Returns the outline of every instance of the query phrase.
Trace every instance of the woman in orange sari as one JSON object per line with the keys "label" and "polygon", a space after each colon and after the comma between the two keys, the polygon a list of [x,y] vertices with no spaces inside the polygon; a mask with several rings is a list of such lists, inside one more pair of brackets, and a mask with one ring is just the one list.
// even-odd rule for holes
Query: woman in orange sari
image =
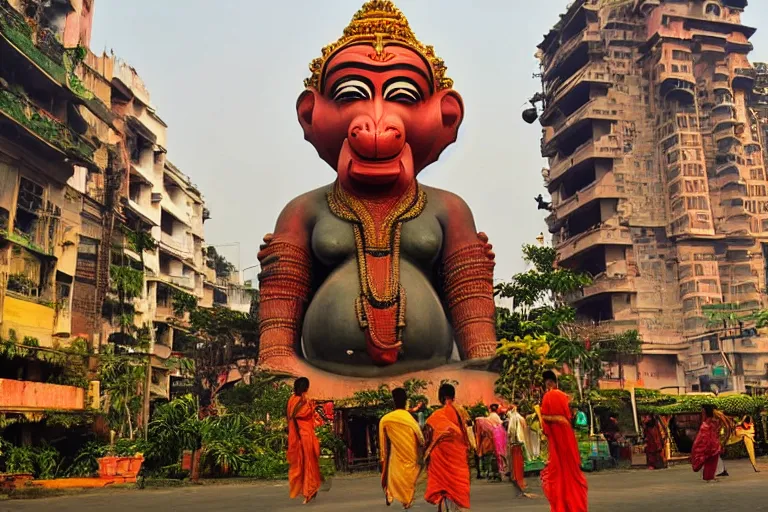
{"label": "woman in orange sari", "polygon": [[315,433],[315,403],[306,396],[309,389],[309,379],[302,377],[296,380],[294,384],[294,395],[289,398],[287,409],[288,429],[289,429],[287,459],[289,466],[289,490],[291,499],[303,495],[305,505],[314,499],[322,484],[322,479],[319,462],[320,456],[320,448],[319,441]]}
{"label": "woman in orange sari", "polygon": [[546,465],[541,474],[542,488],[550,504],[550,512],[587,512],[587,483],[581,469],[581,459],[575,435],[571,425],[571,411],[568,396],[557,388],[557,378],[553,371],[545,371],[543,378],[547,391],[544,395],[540,409],[540,417],[544,433],[549,443],[549,457]]}
{"label": "woman in orange sari", "polygon": [[425,458],[427,465],[427,487],[425,498],[427,502],[438,506],[438,512],[468,511],[470,507],[470,472],[467,458],[469,442],[464,418],[453,404],[455,397],[455,388],[449,384],[444,384],[440,387],[438,396],[443,407],[432,414],[427,421],[425,436],[427,447]]}

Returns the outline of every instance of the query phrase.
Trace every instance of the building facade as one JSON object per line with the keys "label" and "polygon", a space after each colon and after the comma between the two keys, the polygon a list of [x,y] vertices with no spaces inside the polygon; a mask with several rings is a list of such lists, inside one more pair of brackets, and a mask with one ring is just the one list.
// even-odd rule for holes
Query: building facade
{"label": "building facade", "polygon": [[[756,70],[748,59],[754,29],[740,23],[746,0],[638,0],[623,2],[604,0],[576,0],[539,45],[543,87],[542,154],[550,160],[544,182],[552,198],[551,213],[547,220],[561,265],[590,273],[593,283],[571,298],[580,317],[598,322],[615,332],[637,329],[643,338],[643,354],[628,372],[628,379],[649,387],[695,391],[712,389],[741,391],[768,386],[768,339],[753,330],[747,315],[765,307],[768,230],[768,182],[765,175],[764,132],[755,105]],[[743,322],[712,321],[721,310]]]}
{"label": "building facade", "polygon": [[[167,361],[174,356],[174,335],[188,326],[188,315],[173,311],[174,300],[182,297],[210,307],[217,304],[248,313],[251,296],[235,278],[225,279],[207,266],[203,224],[209,215],[200,190],[167,158],[166,125],[152,105],[147,88],[135,69],[111,55],[94,55],[89,49],[94,0],[51,2],[39,0],[0,0],[0,243],[0,416],[25,414],[40,420],[47,412],[78,412],[99,407],[99,384],[95,379],[98,354],[107,342],[147,359],[152,369],[150,387],[152,397],[168,399],[174,366]],[[66,369],[81,364],[86,370],[75,380]]]}

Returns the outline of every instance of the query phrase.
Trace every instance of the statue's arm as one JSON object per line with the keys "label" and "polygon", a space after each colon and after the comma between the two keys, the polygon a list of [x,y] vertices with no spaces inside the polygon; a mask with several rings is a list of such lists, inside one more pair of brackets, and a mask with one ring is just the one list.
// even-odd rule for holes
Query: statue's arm
{"label": "statue's arm", "polygon": [[443,298],[448,307],[457,342],[465,359],[489,359],[495,355],[497,341],[495,329],[495,307],[493,293],[493,273],[495,256],[485,234],[477,232],[471,211],[465,202],[456,195],[439,190],[439,219],[443,228],[444,236],[443,258],[442,262]]}
{"label": "statue's arm", "polygon": [[306,195],[292,200],[280,214],[273,234],[266,235],[258,257],[261,267],[259,276],[260,288],[259,326],[260,330],[259,364],[266,368],[290,370],[298,359],[296,348],[300,333],[302,320],[311,289],[311,254],[309,244],[313,211],[311,198]]}

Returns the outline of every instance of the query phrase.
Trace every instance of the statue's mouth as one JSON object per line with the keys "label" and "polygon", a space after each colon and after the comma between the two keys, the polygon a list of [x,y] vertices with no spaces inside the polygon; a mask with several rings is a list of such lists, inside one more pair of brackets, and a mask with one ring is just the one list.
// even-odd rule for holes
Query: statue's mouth
{"label": "statue's mouth", "polygon": [[351,151],[347,169],[349,176],[356,181],[368,184],[388,184],[396,181],[401,174],[405,171],[402,159],[406,145],[399,153],[393,157],[382,159],[375,159],[365,158],[353,151]]}

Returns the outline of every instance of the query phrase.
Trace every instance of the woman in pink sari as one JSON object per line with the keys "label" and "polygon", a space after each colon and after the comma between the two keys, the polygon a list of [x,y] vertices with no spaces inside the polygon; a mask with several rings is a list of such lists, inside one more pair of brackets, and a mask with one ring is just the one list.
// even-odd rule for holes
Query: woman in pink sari
{"label": "woman in pink sari", "polygon": [[502,478],[509,472],[507,458],[507,432],[503,425],[499,425],[493,429],[493,433],[494,447],[499,474]]}

